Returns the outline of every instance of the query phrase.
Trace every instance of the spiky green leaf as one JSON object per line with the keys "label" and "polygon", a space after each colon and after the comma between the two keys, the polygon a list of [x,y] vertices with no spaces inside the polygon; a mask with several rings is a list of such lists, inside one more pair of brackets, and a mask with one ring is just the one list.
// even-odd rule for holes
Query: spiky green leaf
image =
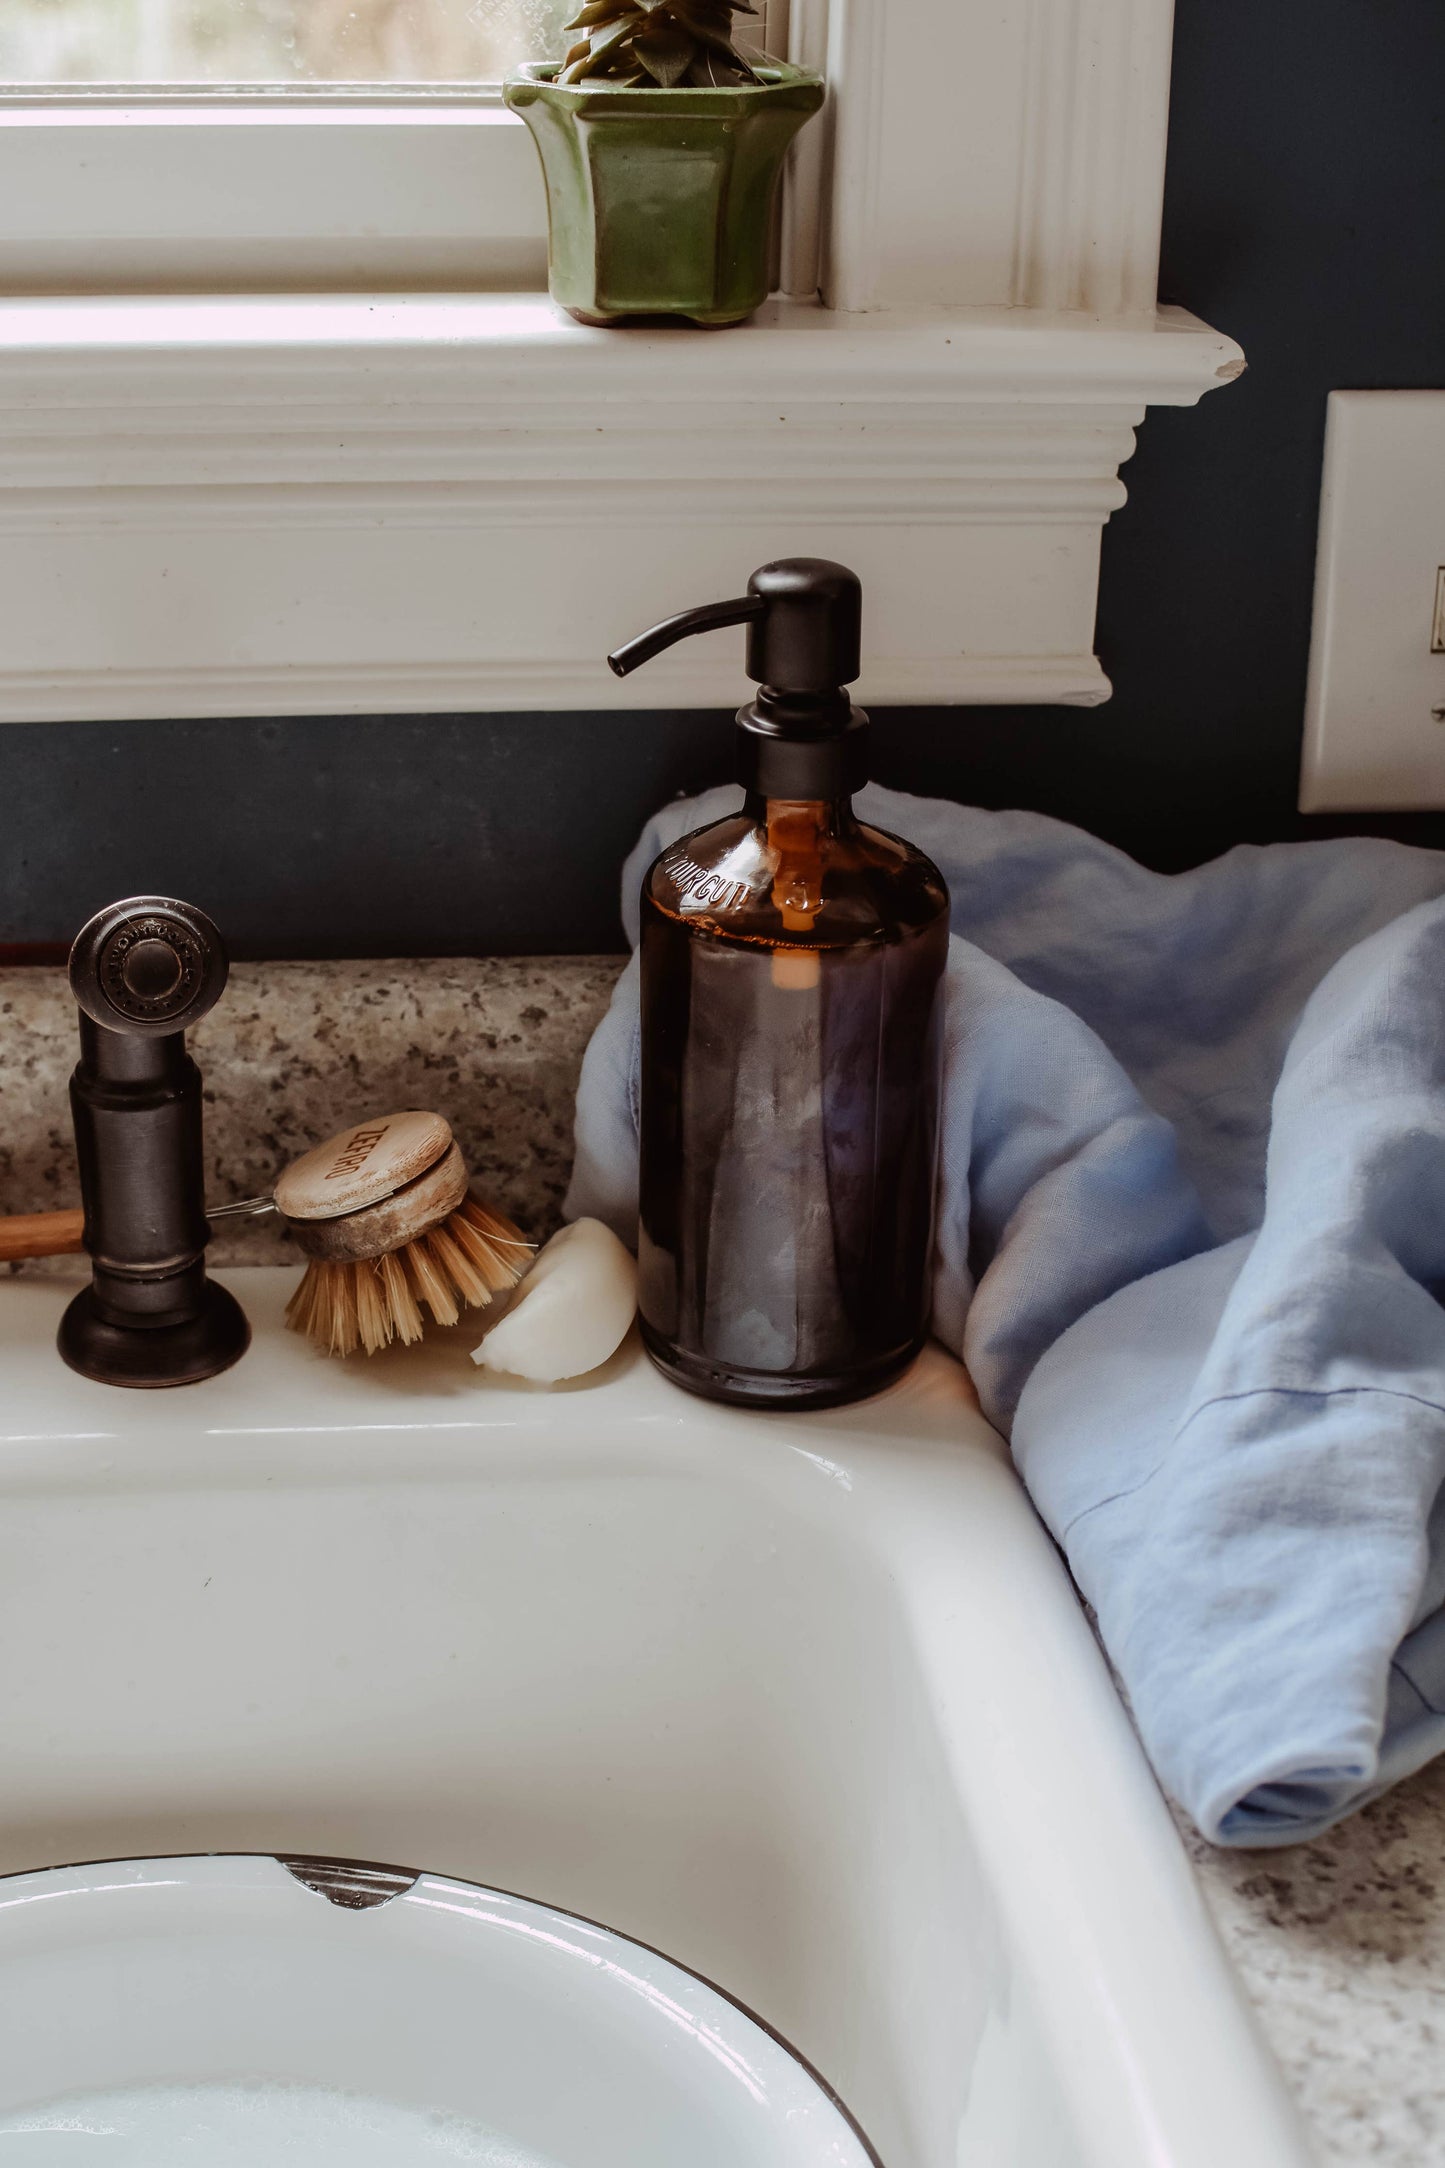
{"label": "spiky green leaf", "polygon": [[671,88],[679,84],[693,62],[698,50],[695,39],[674,21],[669,20],[636,34],[632,45],[636,56],[660,87]]}
{"label": "spiky green leaf", "polygon": [[597,25],[633,13],[634,0],[588,0],[575,17],[563,27],[566,33],[592,28]]}
{"label": "spiky green leaf", "polygon": [[678,18],[699,42],[735,71],[737,76],[746,81],[756,80],[749,64],[737,50],[726,33],[718,30],[711,24],[696,19],[678,9]]}
{"label": "spiky green leaf", "polygon": [[600,26],[591,33],[591,59],[594,70],[612,53],[631,40],[635,34],[636,26],[634,17],[630,14],[626,17]]}

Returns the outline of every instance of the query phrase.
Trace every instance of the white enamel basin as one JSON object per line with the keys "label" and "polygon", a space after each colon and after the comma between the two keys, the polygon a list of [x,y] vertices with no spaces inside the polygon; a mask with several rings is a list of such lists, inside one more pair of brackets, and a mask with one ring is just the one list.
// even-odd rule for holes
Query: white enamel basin
{"label": "white enamel basin", "polygon": [[279,1327],[288,1271],[225,1274],[257,1328],[254,1349],[226,1378],[163,1395],[103,1389],[64,1370],[52,1346],[68,1286],[19,1279],[0,1286],[0,1874],[89,1860],[222,1851],[345,1855],[481,1882],[604,1922],[716,1982],[797,2047],[838,2091],[889,2168],[1299,2168],[1308,2155],[1071,1589],[956,1364],[933,1350],[885,1396],[844,1412],[766,1417],[706,1405],[674,1390],[629,1347],[597,1380],[555,1392],[490,1381],[464,1358],[474,1327],[366,1364],[322,1361]]}
{"label": "white enamel basin", "polygon": [[738,2005],[657,1953],[566,1912],[455,1879],[253,1855],[206,1855],[75,1866],[0,1878],[0,2161],[12,2168],[78,2168],[281,2168],[637,2168],[875,2168],[863,2141],[813,2073]]}

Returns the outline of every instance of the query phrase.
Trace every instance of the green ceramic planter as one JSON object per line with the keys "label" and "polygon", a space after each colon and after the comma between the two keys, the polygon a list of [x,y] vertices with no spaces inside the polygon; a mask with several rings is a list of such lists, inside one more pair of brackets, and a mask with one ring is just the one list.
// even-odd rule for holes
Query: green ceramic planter
{"label": "green ceramic planter", "polygon": [[540,152],[549,206],[549,286],[554,299],[584,321],[600,324],[662,314],[713,326],[740,322],[753,312],[768,292],[772,203],[784,155],[793,137],[824,100],[819,76],[784,64],[760,64],[761,83],[716,88],[660,89],[557,85],[555,65],[534,63],[506,81],[505,102],[527,122]]}

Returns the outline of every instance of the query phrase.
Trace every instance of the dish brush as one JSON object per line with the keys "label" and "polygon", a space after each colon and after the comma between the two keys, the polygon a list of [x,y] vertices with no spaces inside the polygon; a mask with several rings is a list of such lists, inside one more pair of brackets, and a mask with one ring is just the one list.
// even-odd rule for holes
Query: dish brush
{"label": "dish brush", "polygon": [[286,1324],[329,1354],[345,1356],[362,1347],[371,1355],[395,1339],[411,1345],[423,1335],[422,1303],[440,1325],[454,1325],[466,1308],[482,1308],[517,1282],[529,1262],[532,1248],[512,1223],[471,1196],[463,1156],[444,1117],[414,1109],[369,1120],[337,1133],[288,1167],[276,1183],[273,1204],[309,1260],[303,1278],[285,1309]]}

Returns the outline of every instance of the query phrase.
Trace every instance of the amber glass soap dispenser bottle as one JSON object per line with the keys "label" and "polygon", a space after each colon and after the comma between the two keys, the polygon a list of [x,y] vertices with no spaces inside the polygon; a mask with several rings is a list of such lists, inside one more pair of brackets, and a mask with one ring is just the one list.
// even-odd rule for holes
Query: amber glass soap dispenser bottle
{"label": "amber glass soap dispenser bottle", "polygon": [[640,1307],[643,1339],[654,1362],[681,1385],[714,1399],[777,1407],[818,1407],[866,1396],[900,1373],[921,1345],[928,1325],[939,1090],[941,984],[948,939],[948,893],[939,871],[919,850],[856,819],[850,797],[866,778],[867,719],[843,690],[860,672],[861,589],[855,574],[829,561],[794,558],[760,568],[742,598],[681,613],[608,658],[622,676],[685,635],[735,623],[748,625],[748,674],[761,689],[737,716],[742,809],[689,835],[653,863],[642,892]]}

